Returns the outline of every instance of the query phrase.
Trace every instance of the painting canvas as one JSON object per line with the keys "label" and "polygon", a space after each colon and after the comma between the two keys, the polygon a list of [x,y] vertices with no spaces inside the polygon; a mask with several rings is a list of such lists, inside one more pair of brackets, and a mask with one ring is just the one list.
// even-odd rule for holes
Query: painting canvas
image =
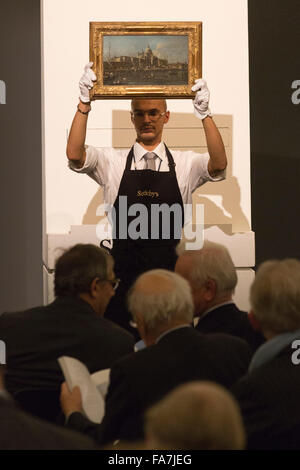
{"label": "painting canvas", "polygon": [[167,97],[182,98],[194,96],[190,89],[195,79],[202,77],[202,24],[193,22],[145,23],[115,23],[94,22],[90,24],[90,60],[94,63],[93,69],[98,79],[91,92],[91,99],[145,97]]}
{"label": "painting canvas", "polygon": [[188,84],[188,35],[169,36],[157,35],[149,35],[141,36],[134,35],[125,37],[115,36],[103,36],[103,85],[186,85]]}

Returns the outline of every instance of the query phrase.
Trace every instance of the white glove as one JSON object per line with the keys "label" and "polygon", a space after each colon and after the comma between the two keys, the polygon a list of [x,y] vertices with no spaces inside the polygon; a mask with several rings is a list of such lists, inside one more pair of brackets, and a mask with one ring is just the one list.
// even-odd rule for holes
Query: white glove
{"label": "white glove", "polygon": [[209,108],[209,103],[210,93],[207,86],[206,81],[202,79],[199,79],[195,80],[195,85],[190,89],[193,91],[197,91],[195,98],[193,101],[194,107],[194,112],[195,116],[201,119],[203,119],[208,116],[211,116],[211,112]]}
{"label": "white glove", "polygon": [[80,100],[84,103],[89,103],[90,101],[89,90],[93,88],[93,83],[97,78],[95,74],[91,68],[93,64],[93,62],[89,62],[84,68],[84,73],[81,78],[79,82],[80,96],[79,95]]}

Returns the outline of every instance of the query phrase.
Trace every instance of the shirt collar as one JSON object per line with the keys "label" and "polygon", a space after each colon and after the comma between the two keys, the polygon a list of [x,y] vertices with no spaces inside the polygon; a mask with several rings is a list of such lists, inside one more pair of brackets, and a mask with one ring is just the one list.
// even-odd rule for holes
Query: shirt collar
{"label": "shirt collar", "polygon": [[199,318],[199,321],[204,318],[207,314],[219,308],[220,307],[231,304],[234,304],[234,301],[231,300],[231,301],[224,302],[214,306],[205,311]]}
{"label": "shirt collar", "polygon": [[[135,143],[133,147],[134,154],[136,161],[140,161],[144,156],[145,154],[149,152],[149,151],[144,148],[140,143],[136,142]],[[150,152],[154,152],[162,161],[166,159],[167,158],[165,148],[164,142],[160,142],[155,149],[154,149]]]}
{"label": "shirt collar", "polygon": [[[250,372],[273,360],[279,353],[289,346],[290,346],[291,350],[293,341],[300,338],[300,329],[297,330],[283,333],[276,336],[262,344],[256,351],[253,356],[249,368],[249,372]],[[292,355],[292,351],[290,353],[292,357]]]}

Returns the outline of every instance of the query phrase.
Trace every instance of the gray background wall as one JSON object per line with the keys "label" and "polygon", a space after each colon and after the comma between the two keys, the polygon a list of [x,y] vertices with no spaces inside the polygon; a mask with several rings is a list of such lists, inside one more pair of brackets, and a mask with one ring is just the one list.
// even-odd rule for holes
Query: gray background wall
{"label": "gray background wall", "polygon": [[300,257],[300,105],[293,104],[291,98],[293,91],[291,85],[294,80],[300,80],[300,55],[299,51],[300,37],[300,0],[248,0],[249,18],[250,102],[251,132],[251,162],[252,226],[256,236],[256,265],[269,258]]}
{"label": "gray background wall", "polygon": [[1,159],[0,182],[1,205],[0,282],[0,311],[19,309],[42,303],[42,167],[41,140],[41,109],[40,4],[39,0],[1,0],[0,7],[0,79],[6,83],[6,104],[0,104],[0,149]]}

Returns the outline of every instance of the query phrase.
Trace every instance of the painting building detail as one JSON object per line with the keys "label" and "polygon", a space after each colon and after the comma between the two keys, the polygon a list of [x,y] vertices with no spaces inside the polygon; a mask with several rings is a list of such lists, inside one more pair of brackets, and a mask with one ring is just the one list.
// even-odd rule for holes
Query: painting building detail
{"label": "painting building detail", "polygon": [[128,56],[124,55],[117,57],[111,57],[109,53],[103,62],[103,85],[142,85],[146,84],[169,85],[184,85],[188,83],[188,66],[187,62],[182,63],[178,62],[173,63],[169,63],[168,59],[160,58],[154,54],[149,45],[145,49],[135,55],[137,56]]}

